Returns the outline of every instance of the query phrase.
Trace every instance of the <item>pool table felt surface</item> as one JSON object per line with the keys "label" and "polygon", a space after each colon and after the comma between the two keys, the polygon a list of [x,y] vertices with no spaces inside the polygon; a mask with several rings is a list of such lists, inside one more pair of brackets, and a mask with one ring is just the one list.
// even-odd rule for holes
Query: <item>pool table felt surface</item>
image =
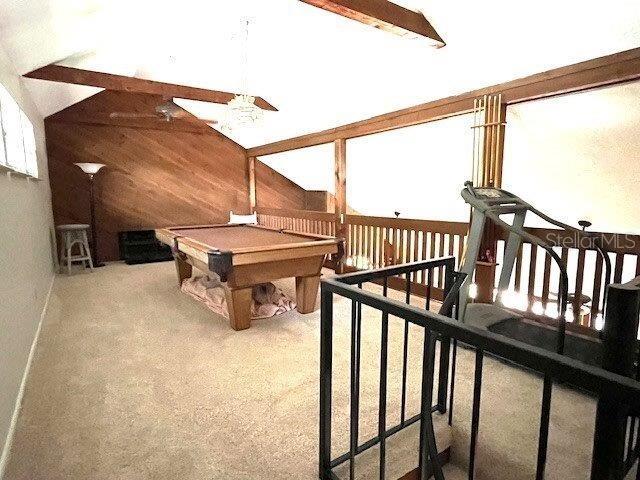
{"label": "pool table felt surface", "polygon": [[238,249],[257,247],[266,247],[276,245],[283,245],[316,241],[318,239],[308,236],[282,232],[274,230],[244,225],[237,226],[223,226],[196,228],[173,228],[169,229],[173,234],[191,239],[222,251],[232,251]]}

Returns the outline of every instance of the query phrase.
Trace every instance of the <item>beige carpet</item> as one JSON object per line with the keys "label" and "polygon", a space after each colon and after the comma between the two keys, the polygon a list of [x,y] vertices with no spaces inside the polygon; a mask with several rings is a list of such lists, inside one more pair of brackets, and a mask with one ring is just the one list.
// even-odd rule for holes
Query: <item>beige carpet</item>
{"label": "beige carpet", "polygon": [[[98,479],[310,479],[317,478],[319,313],[302,316],[293,311],[279,317],[255,321],[250,330],[234,332],[226,321],[179,291],[172,262],[139,266],[113,264],[93,272],[57,277],[28,382],[5,478],[11,480]],[[536,377],[488,359],[483,396],[479,458],[480,478],[531,478],[537,436],[541,383]],[[552,447],[548,478],[584,478],[591,447],[593,401],[559,387],[554,392]],[[345,453],[348,443],[348,409],[350,304],[344,300],[335,301],[334,455]],[[361,439],[371,438],[377,431],[379,343],[379,314],[364,308]],[[468,447],[473,355],[460,352],[453,435],[454,458],[463,466]],[[393,321],[390,335],[388,425],[398,418],[402,351],[402,322]],[[422,333],[417,329],[411,329],[408,416],[419,412]],[[360,471],[374,474],[378,468],[365,458],[359,460]],[[278,284],[286,291],[293,292],[293,279]]]}

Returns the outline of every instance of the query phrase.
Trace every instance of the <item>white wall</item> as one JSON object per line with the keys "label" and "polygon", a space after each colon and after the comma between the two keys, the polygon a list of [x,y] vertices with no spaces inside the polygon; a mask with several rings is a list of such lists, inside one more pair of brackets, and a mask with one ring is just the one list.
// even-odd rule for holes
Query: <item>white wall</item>
{"label": "white wall", "polygon": [[0,173],[0,449],[3,453],[0,463],[0,478],[2,476],[6,451],[6,441],[21,383],[31,348],[54,274],[51,240],[52,217],[50,188],[48,179],[43,120],[32,103],[4,52],[0,49],[0,82],[12,95],[33,123],[36,137],[41,182]]}
{"label": "white wall", "polygon": [[320,190],[327,191],[334,193],[335,188],[334,173],[334,144],[331,143],[260,157],[260,161],[282,174],[300,186],[307,190]]}
{"label": "white wall", "polygon": [[[464,184],[471,176],[472,131],[472,119],[468,114],[445,120],[347,140],[347,198],[349,206],[358,212],[365,215],[393,217],[395,211],[401,212],[401,218],[412,218],[466,221],[470,212],[459,196]],[[306,189],[334,191],[334,144],[327,144],[263,157],[259,159]]]}
{"label": "white wall", "polygon": [[537,208],[553,217],[576,226],[579,219],[589,219],[593,224],[592,230],[640,234],[640,100],[640,81],[597,90],[515,105],[507,109],[503,187],[533,204]]}
{"label": "white wall", "polygon": [[399,211],[402,218],[466,221],[470,213],[459,195],[465,181],[470,178],[472,146],[471,118],[468,114],[444,120],[353,139],[347,141],[347,199],[350,206],[361,214],[394,217],[394,211]]}

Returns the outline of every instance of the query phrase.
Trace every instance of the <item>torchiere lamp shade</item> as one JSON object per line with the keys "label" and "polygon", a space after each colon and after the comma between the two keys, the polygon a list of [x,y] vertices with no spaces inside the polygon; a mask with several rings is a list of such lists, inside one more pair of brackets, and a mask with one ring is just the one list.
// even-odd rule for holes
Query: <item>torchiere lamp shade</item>
{"label": "torchiere lamp shade", "polygon": [[92,175],[96,174],[100,169],[106,166],[105,164],[95,163],[75,163],[75,165],[82,169],[86,174]]}

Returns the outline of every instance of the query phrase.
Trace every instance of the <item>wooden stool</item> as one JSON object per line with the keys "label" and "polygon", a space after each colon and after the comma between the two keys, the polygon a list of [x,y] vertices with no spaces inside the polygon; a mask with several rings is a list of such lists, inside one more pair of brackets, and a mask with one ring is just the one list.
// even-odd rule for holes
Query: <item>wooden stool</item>
{"label": "wooden stool", "polygon": [[[60,232],[61,239],[60,244],[60,266],[63,267],[66,260],[68,274],[71,274],[71,266],[72,262],[77,262],[82,261],[85,269],[87,260],[91,270],[93,270],[93,265],[88,240],[87,232],[90,226],[85,224],[67,224],[65,225],[59,225],[55,228]],[[73,255],[72,252],[74,245],[79,245],[79,255]]]}

